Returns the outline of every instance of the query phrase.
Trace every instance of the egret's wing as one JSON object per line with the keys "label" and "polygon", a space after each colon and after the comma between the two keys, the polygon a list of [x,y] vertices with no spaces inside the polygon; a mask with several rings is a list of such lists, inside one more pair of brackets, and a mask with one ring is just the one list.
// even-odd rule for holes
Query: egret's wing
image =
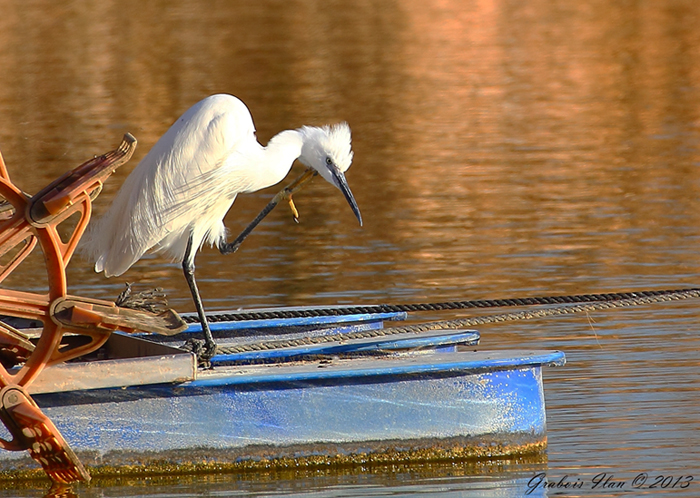
{"label": "egret's wing", "polygon": [[[84,245],[86,252],[96,259],[96,271],[105,271],[106,276],[119,275],[125,271],[152,247],[169,250],[175,258],[182,259],[187,240],[195,226],[203,233],[196,243],[200,244],[205,234],[212,230],[220,232],[223,228],[221,220],[235,198],[239,183],[245,188],[246,178],[226,174],[237,169],[235,157],[244,158],[249,147],[260,147],[255,138],[252,120],[246,106],[233,96],[214,96],[203,100],[186,112],[162,137],[127,178],[108,211],[91,229]],[[224,210],[220,218],[202,216],[202,208]],[[220,193],[228,190],[228,195],[221,199]]]}
{"label": "egret's wing", "polygon": [[193,247],[197,250],[205,241],[212,245],[221,240],[225,240],[226,232],[223,220],[239,192],[246,192],[255,182],[251,175],[251,169],[248,164],[249,156],[241,154],[236,151],[216,167],[193,178],[187,183],[170,192],[172,202],[164,208],[162,216],[164,237],[157,244],[158,250],[167,250],[176,259],[181,260],[184,254],[190,233],[193,241]]}

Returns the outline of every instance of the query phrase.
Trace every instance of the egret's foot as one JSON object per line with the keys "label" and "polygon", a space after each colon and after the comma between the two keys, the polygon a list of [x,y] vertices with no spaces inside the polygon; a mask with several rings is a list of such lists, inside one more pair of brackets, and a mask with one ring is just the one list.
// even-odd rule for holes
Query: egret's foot
{"label": "egret's foot", "polygon": [[299,222],[299,213],[293,201],[292,197],[292,193],[288,193],[288,201],[290,208],[292,212],[294,221],[298,224]]}
{"label": "egret's foot", "polygon": [[229,244],[222,244],[219,248],[220,251],[222,255],[226,255],[234,253],[238,250],[241,244],[239,241],[238,243],[234,241],[233,243]]}
{"label": "egret's foot", "polygon": [[208,370],[213,368],[210,360],[216,353],[217,347],[216,343],[207,343],[206,341],[199,339],[188,339],[181,347],[181,349],[194,353],[197,358],[198,367]]}
{"label": "egret's foot", "polygon": [[204,348],[204,353],[201,358],[205,358],[208,361],[216,355],[217,349],[217,345],[214,341],[209,343],[205,341]]}

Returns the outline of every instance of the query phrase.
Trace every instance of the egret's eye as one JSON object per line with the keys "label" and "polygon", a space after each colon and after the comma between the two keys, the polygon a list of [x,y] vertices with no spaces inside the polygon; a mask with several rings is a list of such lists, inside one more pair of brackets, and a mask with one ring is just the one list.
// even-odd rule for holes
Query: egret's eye
{"label": "egret's eye", "polygon": [[330,166],[331,165],[333,164],[332,158],[328,157],[326,159],[326,164]]}

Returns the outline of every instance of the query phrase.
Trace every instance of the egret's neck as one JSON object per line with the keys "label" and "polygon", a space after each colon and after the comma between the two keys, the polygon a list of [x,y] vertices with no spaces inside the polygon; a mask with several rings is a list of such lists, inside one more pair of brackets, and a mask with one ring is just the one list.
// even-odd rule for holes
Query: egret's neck
{"label": "egret's neck", "polygon": [[265,184],[257,188],[264,188],[278,183],[283,180],[290,170],[294,161],[300,156],[303,144],[303,138],[300,132],[293,130],[286,130],[274,136],[270,141],[267,146],[262,149],[262,160],[260,166],[266,173],[260,176],[264,179]]}

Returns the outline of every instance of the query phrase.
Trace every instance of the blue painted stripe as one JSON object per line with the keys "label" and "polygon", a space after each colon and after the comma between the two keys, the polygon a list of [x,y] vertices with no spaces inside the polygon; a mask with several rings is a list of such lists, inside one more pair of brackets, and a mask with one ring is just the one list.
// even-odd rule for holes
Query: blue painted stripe
{"label": "blue painted stripe", "polygon": [[427,349],[447,345],[451,346],[459,344],[466,345],[476,345],[481,337],[477,331],[465,331],[446,333],[427,337],[423,336],[406,338],[398,339],[383,337],[355,340],[339,343],[338,342],[307,345],[282,349],[276,349],[261,351],[250,351],[237,353],[217,355],[212,359],[212,363],[255,361],[290,359],[301,356],[326,355],[357,353],[363,352],[368,353],[380,351],[393,350]]}
{"label": "blue painted stripe", "polygon": [[357,351],[388,350],[397,349],[412,349],[431,348],[439,346],[462,344],[463,345],[476,345],[480,339],[480,334],[475,331],[469,330],[467,331],[454,332],[448,331],[441,335],[429,337],[420,336],[407,339],[392,339],[382,338],[377,343],[364,346],[359,346],[354,349]]}
{"label": "blue painted stripe", "polygon": [[466,375],[479,373],[490,370],[517,369],[547,365],[564,365],[566,356],[560,351],[548,351],[519,356],[517,352],[500,352],[478,353],[463,352],[443,354],[432,354],[409,356],[394,360],[350,360],[340,365],[325,365],[318,363],[296,367],[285,367],[273,366],[240,367],[233,375],[212,376],[180,384],[179,387],[199,388],[259,384],[285,384],[304,381],[354,379],[390,376],[419,375],[429,375],[450,373]]}
{"label": "blue painted stripe", "polygon": [[[279,327],[284,327],[314,325],[325,325],[355,322],[382,321],[387,320],[403,320],[407,317],[407,313],[402,312],[400,313],[381,313],[349,315],[309,317],[278,319],[235,321],[223,322],[213,322],[209,324],[212,331],[251,329]],[[197,323],[193,323],[188,326],[187,332],[201,332],[201,324]]]}

